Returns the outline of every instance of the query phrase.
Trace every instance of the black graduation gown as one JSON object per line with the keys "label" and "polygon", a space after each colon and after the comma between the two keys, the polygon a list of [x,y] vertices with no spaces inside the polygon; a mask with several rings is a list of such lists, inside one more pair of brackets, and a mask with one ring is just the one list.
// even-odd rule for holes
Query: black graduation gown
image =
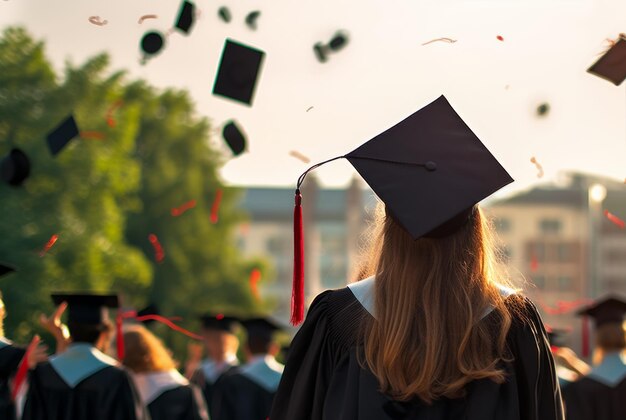
{"label": "black graduation gown", "polygon": [[[263,372],[255,371],[266,378],[255,375],[249,375],[246,371],[249,366],[244,366],[236,373],[224,376],[220,382],[216,384],[213,397],[213,415],[212,420],[265,420],[269,416],[279,380],[282,373],[270,370],[264,362],[260,361],[258,367],[264,368]],[[273,376],[268,379],[267,375]]]}
{"label": "black graduation gown", "polygon": [[152,420],[207,420],[208,418],[205,404],[200,389],[193,385],[181,386],[164,392],[158,397],[148,404],[148,409]]}
{"label": "black graduation gown", "polygon": [[[91,347],[82,344],[72,346],[65,352],[49,361],[38,365],[29,377],[29,388],[24,409],[23,420],[141,420],[149,418],[147,411],[141,403],[128,372],[120,367],[113,365],[114,361]],[[65,364],[62,377],[52,365],[60,360]],[[86,369],[82,369],[81,362],[88,358],[90,354],[96,354],[97,358],[89,362]],[[95,365],[98,369],[92,373],[87,370]],[[68,357],[72,354],[77,354],[74,358]],[[105,359],[106,363],[100,361]]]}
{"label": "black graduation gown", "polygon": [[626,377],[623,376],[626,370],[623,366],[612,369],[614,374],[621,370],[621,380],[617,380],[612,383],[607,382],[601,378],[594,378],[594,368],[591,374],[578,380],[578,381],[571,383],[563,390],[563,395],[567,420],[622,420],[626,419]]}
{"label": "black graduation gown", "polygon": [[0,344],[3,348],[0,348],[0,419],[8,419],[10,420],[15,418],[15,407],[11,398],[11,392],[9,384],[11,379],[15,374],[19,364],[25,353],[25,349],[6,342]]}
{"label": "black graduation gown", "polygon": [[[563,418],[561,398],[553,361],[544,327],[535,307],[528,299],[513,295],[506,298],[506,304],[520,306],[525,319],[515,317],[507,338],[508,349],[513,361],[509,363],[501,362],[507,374],[506,383],[498,384],[488,380],[477,380],[468,385],[466,397],[457,399],[441,399],[429,406],[417,400],[410,403],[395,402],[380,392],[377,380],[371,372],[361,367],[357,359],[359,326],[364,316],[370,316],[348,288],[326,292],[316,298],[300,331],[295,336],[270,416],[271,420],[312,419],[334,420],[345,419],[373,420],[396,419],[442,420],[446,419],[485,420],[559,420]],[[497,322],[493,312],[480,322]]]}
{"label": "black graduation gown", "polygon": [[201,368],[195,371],[190,381],[201,389],[206,402],[209,414],[211,419],[214,419],[213,404],[214,398],[213,393],[214,395],[215,386],[226,376],[236,373],[239,368],[238,364],[234,366],[230,366],[221,373],[214,382],[211,381],[206,378]]}

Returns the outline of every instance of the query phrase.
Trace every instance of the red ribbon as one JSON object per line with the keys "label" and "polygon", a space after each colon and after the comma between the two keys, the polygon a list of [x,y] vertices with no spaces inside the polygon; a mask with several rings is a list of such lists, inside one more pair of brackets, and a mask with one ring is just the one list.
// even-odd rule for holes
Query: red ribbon
{"label": "red ribbon", "polygon": [[218,213],[222,197],[222,191],[223,190],[219,189],[216,191],[216,195],[213,203],[211,209],[210,219],[213,224],[217,223],[218,219]]}

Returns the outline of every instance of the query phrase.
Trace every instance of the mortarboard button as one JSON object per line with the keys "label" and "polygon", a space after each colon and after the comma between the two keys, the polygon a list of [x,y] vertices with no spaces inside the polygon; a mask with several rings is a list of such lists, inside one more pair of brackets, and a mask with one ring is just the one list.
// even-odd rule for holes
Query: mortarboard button
{"label": "mortarboard button", "polygon": [[163,36],[159,32],[153,31],[145,33],[142,39],[140,45],[143,52],[149,55],[153,55],[159,52],[162,48],[164,44],[164,40]]}
{"label": "mortarboard button", "polygon": [[240,322],[238,318],[220,313],[218,314],[207,313],[199,317],[200,320],[204,329],[224,331],[232,333],[236,332],[237,324]]}
{"label": "mortarboard button", "polygon": [[72,139],[79,135],[79,130],[74,118],[71,114],[58,126],[48,134],[47,141],[50,151],[53,156],[57,155]]}
{"label": "mortarboard button", "polygon": [[611,82],[616,85],[620,85],[626,78],[626,37],[621,33],[620,36],[616,43],[601,57],[587,70],[588,72]]}
{"label": "mortarboard button", "polygon": [[218,70],[213,89],[213,94],[219,95],[225,97],[250,105],[253,99],[254,93],[258,78],[258,74],[265,54],[263,51],[244,45],[229,39],[228,38],[225,42]]}
{"label": "mortarboard button", "polygon": [[224,6],[223,6],[218,9],[218,15],[224,22],[229,23],[231,20],[231,14],[228,8]]}
{"label": "mortarboard button", "polygon": [[194,22],[194,17],[195,5],[189,1],[185,0],[182,4],[175,27],[185,33],[188,34]]}
{"label": "mortarboard button", "polygon": [[0,277],[4,276],[13,272],[17,271],[18,270],[14,267],[5,263],[0,263]]}
{"label": "mortarboard button", "polygon": [[235,122],[231,120],[224,126],[222,133],[224,139],[231,150],[235,156],[239,155],[245,150],[246,144],[246,140],[245,136],[241,130]]}
{"label": "mortarboard button", "polygon": [[18,186],[22,184],[25,179],[30,175],[30,162],[26,154],[21,149],[13,148],[0,162],[0,173],[3,180],[13,186]]}
{"label": "mortarboard button", "polygon": [[245,21],[246,24],[250,29],[255,30],[257,29],[257,20],[261,13],[260,11],[256,10],[251,12],[246,16]]}

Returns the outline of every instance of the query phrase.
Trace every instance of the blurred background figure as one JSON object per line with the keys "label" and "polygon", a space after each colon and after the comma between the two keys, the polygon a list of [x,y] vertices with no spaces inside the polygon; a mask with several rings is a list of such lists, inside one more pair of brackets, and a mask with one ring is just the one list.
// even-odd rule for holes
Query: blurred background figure
{"label": "blurred background figure", "polygon": [[130,420],[150,418],[141,402],[127,370],[121,368],[116,360],[106,355],[112,336],[112,326],[107,309],[119,307],[117,295],[75,294],[56,294],[51,297],[57,306],[67,301],[69,311],[67,323],[71,338],[71,343],[64,352],[51,358],[49,362],[38,365],[31,375],[23,416],[25,420],[87,419],[98,420],[103,419]]}
{"label": "blurred background figure", "polygon": [[626,301],[617,297],[609,297],[600,300],[579,312],[579,315],[586,315],[592,317],[595,323],[596,345],[594,356],[594,365],[587,375],[564,388],[563,394],[568,420],[622,420],[626,418],[626,364],[624,359],[626,347],[626,336],[623,324],[626,307]]}
{"label": "blurred background figure", "polygon": [[275,357],[280,352],[280,347],[273,339],[273,334],[281,329],[276,324],[265,318],[255,318],[241,322],[247,333],[247,339],[244,347],[247,363],[234,373],[224,377],[216,387],[214,395],[214,406],[215,420],[263,420],[268,418],[276,391],[281,378],[284,366],[276,361]]}
{"label": "blurred background figure", "polygon": [[4,336],[4,331],[3,322],[7,315],[6,309],[0,293],[0,418],[10,420],[15,418],[15,407],[11,395],[10,382],[17,370],[19,364],[25,353],[25,348],[14,344]]}
{"label": "blurred background figure", "polygon": [[585,375],[589,372],[590,368],[586,363],[579,358],[573,350],[563,345],[564,342],[563,337],[569,332],[561,329],[555,329],[547,325],[546,328],[551,349],[555,362],[556,372],[561,389]]}
{"label": "blurred background figure", "polygon": [[176,370],[175,364],[168,351],[160,340],[144,327],[139,325],[135,325],[126,328],[123,334],[126,352],[123,364],[133,372],[132,376],[142,401],[147,408],[152,420],[208,420],[207,408],[202,395],[200,389],[193,385]]}
{"label": "blurred background figure", "polygon": [[237,353],[239,346],[239,340],[236,335],[238,320],[234,317],[225,315],[226,314],[206,314],[200,317],[202,324],[202,334],[207,355],[207,357],[195,371],[192,377],[191,382],[201,387],[209,410],[210,417],[214,419],[213,406],[214,401],[213,397],[214,389],[224,376],[234,373],[238,367],[239,361],[237,357]]}

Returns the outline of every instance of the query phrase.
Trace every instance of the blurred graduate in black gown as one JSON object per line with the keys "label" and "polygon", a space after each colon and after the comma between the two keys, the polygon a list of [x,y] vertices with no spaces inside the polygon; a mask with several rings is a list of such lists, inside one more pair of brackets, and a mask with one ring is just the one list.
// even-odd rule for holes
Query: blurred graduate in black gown
{"label": "blurred graduate in black gown", "polygon": [[13,378],[24,355],[26,350],[25,348],[14,344],[4,336],[4,330],[3,323],[4,319],[7,315],[5,305],[0,294],[0,419],[15,419],[15,407],[11,395],[12,391],[10,386],[10,382]]}
{"label": "blurred graduate in black gown", "polygon": [[247,361],[237,372],[226,376],[216,385],[214,393],[214,420],[265,420],[269,415],[272,404],[283,370],[284,366],[276,361],[275,357],[281,349],[273,339],[273,334],[280,329],[277,324],[265,318],[252,318],[241,322],[247,333],[246,343],[244,347]]}
{"label": "blurred graduate in black gown", "polygon": [[[336,419],[382,420],[386,419],[559,420],[563,418],[561,396],[546,332],[535,306],[518,292],[502,285],[506,280],[496,270],[495,246],[490,242],[489,223],[477,203],[513,180],[442,96],[438,99],[345,156],[384,203],[378,210],[368,278],[342,289],[323,292],[312,303],[304,323],[294,339],[270,416],[271,420]],[[306,197],[300,197],[299,188],[306,172],[297,183],[295,219],[296,242],[292,322],[300,321],[303,302],[300,201],[305,212]]]}
{"label": "blurred graduate in black gown", "polygon": [[124,335],[125,353],[123,364],[133,372],[132,376],[142,401],[147,407],[152,420],[209,420],[205,402],[200,389],[193,385],[176,370],[174,361],[160,340],[144,327],[139,325],[125,327]]}
{"label": "blurred graduate in black gown", "polygon": [[148,415],[138,396],[129,373],[114,359],[106,355],[112,336],[112,325],[108,316],[108,308],[118,308],[117,295],[57,294],[52,297],[56,305],[67,302],[69,313],[67,322],[72,342],[64,352],[37,366],[30,376],[29,387],[23,416],[23,420],[60,420],[73,419],[106,420],[112,419],[125,420],[148,419]]}
{"label": "blurred graduate in black gown", "polygon": [[582,310],[579,314],[590,316],[595,322],[596,347],[594,357],[594,365],[589,373],[577,381],[568,385],[563,392],[568,420],[621,420],[626,419],[626,334],[623,324],[626,311],[626,301],[619,297],[607,297]]}
{"label": "blurred graduate in black gown", "polygon": [[202,323],[202,334],[207,355],[207,357],[195,371],[191,378],[191,382],[195,384],[201,388],[207,404],[209,412],[211,418],[214,418],[213,407],[213,395],[215,386],[223,377],[236,371],[239,365],[239,361],[237,357],[237,353],[239,345],[239,340],[236,335],[236,331],[238,327],[238,320],[234,317],[219,313],[220,314],[205,314],[200,319]]}

